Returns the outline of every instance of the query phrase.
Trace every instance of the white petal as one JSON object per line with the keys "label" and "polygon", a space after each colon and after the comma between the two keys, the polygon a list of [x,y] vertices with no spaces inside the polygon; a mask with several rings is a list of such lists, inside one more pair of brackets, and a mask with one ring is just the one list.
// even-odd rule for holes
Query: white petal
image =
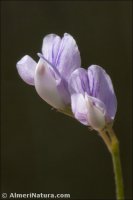
{"label": "white petal", "polygon": [[64,103],[61,98],[57,89],[57,81],[52,74],[50,69],[49,68],[49,64],[43,60],[41,59],[40,59],[37,65],[35,73],[35,86],[36,90],[40,97],[44,100],[49,104],[55,108],[60,109],[64,108]]}
{"label": "white petal", "polygon": [[85,93],[85,98],[86,104],[88,111],[87,115],[88,121],[90,125],[91,127],[92,125],[92,128],[96,130],[100,130],[104,128],[106,123],[105,120],[105,112],[104,108],[101,107],[101,104],[99,108],[98,104],[99,106],[99,100],[97,101],[95,97],[95,102],[93,98],[87,95],[87,93]]}
{"label": "white petal", "polygon": [[84,96],[83,95],[79,93],[77,95],[76,93],[72,95],[71,98],[71,102],[72,110],[76,119],[82,123],[82,124],[90,126],[89,125],[87,119],[87,111],[88,113],[87,107]]}

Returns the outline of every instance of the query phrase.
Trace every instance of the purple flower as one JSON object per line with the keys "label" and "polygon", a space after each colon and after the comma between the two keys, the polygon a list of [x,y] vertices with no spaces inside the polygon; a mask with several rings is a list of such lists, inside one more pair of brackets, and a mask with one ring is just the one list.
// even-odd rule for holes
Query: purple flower
{"label": "purple flower", "polygon": [[45,36],[43,40],[42,50],[42,54],[38,54],[40,58],[37,64],[31,57],[27,55],[22,58],[18,63],[17,61],[17,69],[20,76],[26,83],[30,85],[34,85],[37,92],[42,99],[55,108],[61,110],[65,110],[66,108],[70,103],[70,94],[68,88],[68,80],[70,76],[73,71],[81,66],[81,62],[80,55],[77,45],[73,37],[67,33],[65,33],[62,39],[58,35],[54,34],[50,34]]}
{"label": "purple flower", "polygon": [[112,123],[114,119],[116,113],[117,107],[117,102],[113,87],[112,82],[108,74],[99,66],[95,65],[91,65],[88,69],[89,70],[86,70],[82,68],[77,69],[71,74],[69,82],[69,89],[71,93],[71,102],[72,110],[76,119],[80,121],[83,124],[91,127],[96,130],[100,130],[104,128],[108,123]]}

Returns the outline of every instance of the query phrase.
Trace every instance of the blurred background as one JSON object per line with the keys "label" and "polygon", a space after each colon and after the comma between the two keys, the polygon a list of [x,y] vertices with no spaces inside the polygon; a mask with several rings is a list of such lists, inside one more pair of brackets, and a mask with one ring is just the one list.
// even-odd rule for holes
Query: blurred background
{"label": "blurred background", "polygon": [[16,62],[26,54],[32,56],[38,62],[37,52],[41,52],[42,40],[45,35],[51,33],[55,33],[62,36],[64,32],[68,32],[75,38],[80,50],[82,61],[82,66],[86,68],[92,64],[97,64],[105,68],[111,77],[113,82],[118,101],[118,109],[114,125],[114,128],[120,142],[121,156],[125,188],[125,193],[126,199],[132,199],[132,131],[131,98],[132,64],[131,60],[132,48],[132,29],[131,31],[132,18],[131,1],[1,1],[1,134],[2,142],[1,146],[2,174],[2,192],[11,193],[9,192],[26,193],[30,192],[55,193],[70,193],[72,199],[115,199],[115,188],[111,157],[103,142],[95,131],[90,131],[84,126],[77,121],[55,111],[38,96],[34,88],[24,83],[20,78],[16,69]]}

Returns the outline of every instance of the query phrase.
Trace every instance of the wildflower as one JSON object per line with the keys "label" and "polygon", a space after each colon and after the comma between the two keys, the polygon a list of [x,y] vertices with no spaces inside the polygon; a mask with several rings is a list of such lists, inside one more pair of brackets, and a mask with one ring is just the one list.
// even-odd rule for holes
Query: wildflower
{"label": "wildflower", "polygon": [[40,58],[37,64],[30,56],[26,55],[19,61],[17,63],[17,69],[20,76],[27,84],[35,86],[35,88],[40,97],[53,107],[59,110],[66,111],[70,105],[70,94],[68,88],[68,80],[70,76],[73,71],[81,66],[81,62],[80,55],[77,45],[74,39],[70,34],[66,33],[65,33],[62,39],[58,35],[54,34],[49,34],[44,37],[43,41],[42,50],[42,54],[38,54]]}
{"label": "wildflower", "polygon": [[108,122],[110,125],[113,121],[116,113],[117,107],[117,102],[115,94],[113,87],[112,82],[108,74],[99,66],[95,65],[91,65],[88,69],[89,70],[86,70],[82,68],[77,69],[71,74],[69,82],[69,89],[71,93],[71,100],[72,110],[74,114],[75,118],[83,124],[91,127],[96,130],[100,130],[104,128]]}

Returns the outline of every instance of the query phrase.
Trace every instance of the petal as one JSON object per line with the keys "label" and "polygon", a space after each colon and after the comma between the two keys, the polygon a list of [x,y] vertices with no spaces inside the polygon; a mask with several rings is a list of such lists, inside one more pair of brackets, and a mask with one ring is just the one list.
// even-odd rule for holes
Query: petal
{"label": "petal", "polygon": [[35,86],[36,90],[40,97],[44,100],[49,104],[55,108],[59,109],[63,109],[65,105],[61,98],[57,88],[57,85],[56,80],[52,74],[48,63],[41,59],[40,59],[37,65],[35,73]]}
{"label": "petal", "polygon": [[30,56],[26,55],[19,61],[18,61],[16,65],[18,72],[20,76],[26,83],[30,85],[34,85],[34,78],[36,66],[37,64]]}
{"label": "petal", "polygon": [[86,92],[85,95],[85,99],[88,112],[87,113],[87,119],[91,127],[96,130],[101,130],[105,127],[106,121],[106,111],[104,107],[104,104],[97,99],[92,97],[88,96]]}
{"label": "petal", "polygon": [[51,63],[39,53],[38,52],[38,56],[46,63],[47,63],[47,64],[52,75],[56,81],[56,85],[59,93],[60,95],[60,96],[64,102],[66,104],[70,104],[70,94],[68,88],[68,84],[61,76],[57,69],[53,67]]}
{"label": "petal", "polygon": [[56,59],[56,66],[63,77],[67,80],[72,72],[77,68],[79,68],[81,66],[81,62],[80,53],[78,49],[78,47],[75,40],[74,39],[70,34],[66,33],[65,32],[64,36],[61,41],[60,47],[58,53],[58,55]]}
{"label": "petal", "polygon": [[76,119],[82,123],[82,124],[90,126],[89,125],[87,118],[87,112],[88,112],[84,96],[83,95],[78,93],[79,94],[73,94],[71,97],[71,104],[72,110]]}
{"label": "petal", "polygon": [[54,67],[56,67],[61,74],[61,76],[67,80],[73,70],[81,66],[81,62],[80,55],[77,45],[73,37],[70,35],[66,33],[65,33],[63,38],[62,39],[58,36],[55,34],[50,34],[45,37],[43,41],[42,51],[43,55],[48,61],[52,63]]}
{"label": "petal", "polygon": [[61,98],[62,98],[63,101],[66,105],[71,103],[70,92],[69,94],[68,88],[68,84],[65,80],[61,79],[57,79],[59,80],[56,80],[57,88]]}
{"label": "petal", "polygon": [[86,91],[89,95],[89,82],[87,72],[88,71],[82,68],[79,68],[74,71],[72,73],[69,80],[68,81],[69,86],[69,90],[71,94],[76,93],[80,93],[84,95],[84,94]]}
{"label": "petal", "polygon": [[49,34],[45,36],[43,40],[42,51],[43,54],[46,59],[50,62],[55,65],[58,52],[60,47],[61,39],[58,35],[54,34]]}
{"label": "petal", "polygon": [[105,104],[108,115],[111,119],[114,119],[116,113],[117,107],[117,101],[113,87],[112,81],[111,80],[109,76],[105,71],[104,69],[99,66],[95,65],[91,65],[88,69],[88,75],[90,87],[90,92],[91,96],[93,96],[97,98],[103,102]]}

